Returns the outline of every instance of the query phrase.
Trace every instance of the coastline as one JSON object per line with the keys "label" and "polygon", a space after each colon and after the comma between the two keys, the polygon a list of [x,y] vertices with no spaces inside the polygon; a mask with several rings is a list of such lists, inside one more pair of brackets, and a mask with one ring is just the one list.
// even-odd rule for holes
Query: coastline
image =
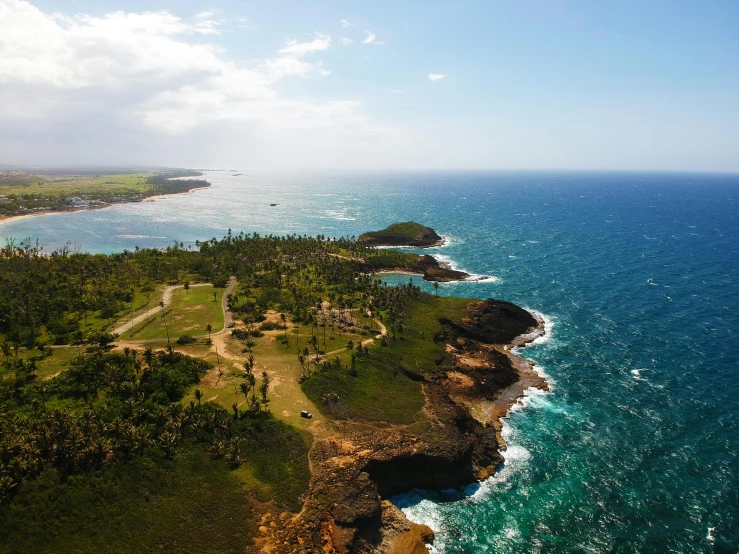
{"label": "coastline", "polygon": [[447,238],[442,236],[441,240],[435,242],[430,244],[422,245],[400,244],[401,245],[385,244],[372,244],[371,247],[378,249],[396,249],[400,248],[417,249],[424,249],[442,247],[448,244]]}
{"label": "coastline", "polygon": [[148,196],[141,200],[135,201],[125,201],[108,203],[103,205],[90,207],[68,208],[56,210],[52,210],[8,216],[0,216],[0,226],[11,223],[27,219],[58,214],[62,214],[85,211],[101,210],[113,207],[119,205],[132,204],[144,202],[154,202],[158,199],[170,196],[177,196],[185,194],[195,194],[198,190],[210,187],[196,187],[186,191],[154,195]]}
{"label": "coastline", "polygon": [[543,391],[550,391],[550,383],[535,370],[535,362],[518,354],[515,350],[525,348],[540,338],[547,337],[546,323],[544,317],[538,311],[528,310],[537,321],[537,326],[534,331],[515,338],[510,344],[497,347],[496,349],[508,357],[512,364],[519,372],[519,380],[508,388],[504,389],[498,397],[492,403],[490,414],[490,423],[496,430],[500,451],[507,450],[507,445],[502,434],[503,420],[510,415],[511,410],[520,403],[530,389],[537,389]]}
{"label": "coastline", "polygon": [[[550,384],[543,376],[536,372],[534,361],[520,356],[516,350],[532,344],[539,339],[551,337],[546,318],[542,314],[533,310],[527,310],[538,323],[533,331],[517,336],[508,344],[491,347],[507,357],[519,374],[519,378],[515,383],[504,389],[498,397],[482,404],[488,403],[486,421],[480,422],[494,428],[501,461],[490,471],[486,469],[475,474],[475,480],[480,483],[494,476],[500,469],[503,463],[503,452],[507,450],[507,444],[502,433],[505,420],[516,406],[525,406],[523,400],[530,390],[550,391]],[[411,526],[405,534],[408,538],[412,537],[412,544],[416,545],[417,552],[422,552],[419,547],[430,548],[431,553],[438,551],[433,547],[435,534],[439,531],[428,526],[433,522],[414,519],[402,509],[402,502],[396,504],[397,500],[393,498],[386,502],[391,505],[384,508],[388,512],[396,514],[397,518],[406,520]],[[471,480],[467,485],[475,482]],[[471,413],[476,411],[471,409]]]}
{"label": "coastline", "polygon": [[[507,447],[502,435],[504,419],[531,389],[548,390],[548,382],[536,372],[534,361],[521,357],[516,350],[546,336],[549,327],[545,317],[506,302],[489,299],[468,304],[468,318],[455,327],[451,320],[443,331],[447,352],[456,357],[453,366],[441,374],[417,374],[415,380],[421,381],[428,427],[414,429],[405,425],[369,424],[360,420],[336,420],[334,433],[315,444],[310,454],[311,482],[302,511],[273,528],[264,528],[255,543],[255,551],[305,552],[303,544],[321,545],[324,552],[347,552],[393,554],[401,552],[425,552],[434,539],[434,531],[422,522],[413,522],[392,499],[409,491],[455,489],[486,480],[500,470]],[[497,389],[495,382],[502,380],[509,384]]]}

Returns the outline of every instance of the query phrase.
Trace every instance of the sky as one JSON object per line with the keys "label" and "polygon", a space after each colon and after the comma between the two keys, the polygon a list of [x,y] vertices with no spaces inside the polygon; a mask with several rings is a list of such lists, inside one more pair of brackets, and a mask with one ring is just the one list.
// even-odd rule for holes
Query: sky
{"label": "sky", "polygon": [[0,0],[0,164],[85,165],[163,165],[197,167],[258,167],[282,169],[504,169],[685,170],[739,172],[739,1],[592,1],[281,0],[31,0]]}

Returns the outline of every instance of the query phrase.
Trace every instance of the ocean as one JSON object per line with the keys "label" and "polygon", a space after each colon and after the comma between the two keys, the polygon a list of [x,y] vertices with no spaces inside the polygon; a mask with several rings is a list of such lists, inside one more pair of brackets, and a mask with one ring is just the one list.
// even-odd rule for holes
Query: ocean
{"label": "ocean", "polygon": [[[472,274],[487,277],[479,281],[441,284],[439,294],[504,299],[544,314],[550,324],[547,337],[523,351],[550,380],[551,391],[531,393],[507,418],[505,464],[494,477],[459,491],[417,491],[394,498],[412,520],[429,524],[437,533],[433,551],[446,553],[593,552],[671,552],[684,553],[739,552],[739,344],[733,334],[739,330],[739,175],[670,173],[524,172],[265,173],[240,168],[241,177],[225,171],[205,173],[214,186],[194,193],[100,210],[37,217],[0,225],[0,237],[38,238],[49,251],[69,241],[73,249],[100,253],[194,242],[224,235],[227,230],[283,235],[287,233],[351,236],[398,221],[414,220],[430,226],[449,239],[445,246],[426,251]],[[406,282],[407,275],[387,279]]]}

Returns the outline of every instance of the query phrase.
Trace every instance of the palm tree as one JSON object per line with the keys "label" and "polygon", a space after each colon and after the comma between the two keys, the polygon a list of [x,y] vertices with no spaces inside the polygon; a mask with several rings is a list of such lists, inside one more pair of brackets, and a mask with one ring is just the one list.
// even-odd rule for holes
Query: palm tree
{"label": "palm tree", "polygon": [[147,364],[147,366],[151,371],[153,363],[154,355],[154,354],[153,350],[151,346],[147,346],[145,349],[143,356]]}
{"label": "palm tree", "polygon": [[435,291],[436,296],[438,297],[438,293],[439,285],[438,281],[434,281],[433,283],[433,287]]}
{"label": "palm tree", "polygon": [[281,313],[280,316],[281,321],[284,328],[284,336],[286,344],[287,344],[287,332],[286,315],[283,313]]}
{"label": "palm tree", "polygon": [[164,303],[163,299],[159,301],[159,306],[161,307],[162,311],[162,317],[164,322],[166,334],[167,336],[167,342],[168,348],[171,347],[170,342],[170,338],[168,333],[168,329],[166,319],[166,314],[164,311]]}
{"label": "palm tree", "polygon": [[198,388],[196,388],[194,392],[194,395],[198,403],[198,406],[202,405],[201,404],[201,400],[203,395],[201,390]]}
{"label": "palm tree", "polygon": [[209,322],[206,327],[206,329],[208,333],[208,342],[211,343],[211,336],[212,326]]}
{"label": "palm tree", "polygon": [[268,406],[269,401],[267,397],[267,393],[269,389],[270,380],[268,374],[263,370],[262,375],[262,384],[260,385],[261,403],[266,407],[264,408],[268,410],[267,404]]}
{"label": "palm tree", "polygon": [[317,335],[312,335],[311,340],[310,338],[309,343],[314,349],[315,355],[315,359],[317,362],[319,355],[318,344],[318,340],[316,336]]}

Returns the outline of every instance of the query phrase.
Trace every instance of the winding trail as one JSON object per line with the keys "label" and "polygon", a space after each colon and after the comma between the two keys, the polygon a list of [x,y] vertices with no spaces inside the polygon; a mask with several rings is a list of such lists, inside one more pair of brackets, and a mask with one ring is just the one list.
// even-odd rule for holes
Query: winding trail
{"label": "winding trail", "polygon": [[[137,316],[113,330],[113,334],[120,335],[132,329],[138,324],[155,315],[160,312],[171,303],[173,292],[177,289],[182,289],[185,285],[172,285],[164,288],[159,302],[163,302],[164,306],[158,305]],[[231,276],[229,280],[222,299],[222,308],[224,315],[224,328],[216,334],[225,332],[229,324],[233,324],[233,318],[231,313],[227,306],[227,297],[231,292],[235,283],[235,277]],[[212,286],[209,282],[190,285],[191,288],[197,287]],[[145,342],[143,341],[127,341],[130,342]]]}
{"label": "winding trail", "polygon": [[[371,344],[376,340],[380,340],[383,336],[387,336],[387,329],[385,325],[378,319],[373,319],[377,324],[379,328],[380,333],[373,338],[370,338],[360,342],[364,346]],[[324,353],[319,356],[319,359],[323,359],[336,354],[346,351],[346,348],[342,348],[333,351]]]}

